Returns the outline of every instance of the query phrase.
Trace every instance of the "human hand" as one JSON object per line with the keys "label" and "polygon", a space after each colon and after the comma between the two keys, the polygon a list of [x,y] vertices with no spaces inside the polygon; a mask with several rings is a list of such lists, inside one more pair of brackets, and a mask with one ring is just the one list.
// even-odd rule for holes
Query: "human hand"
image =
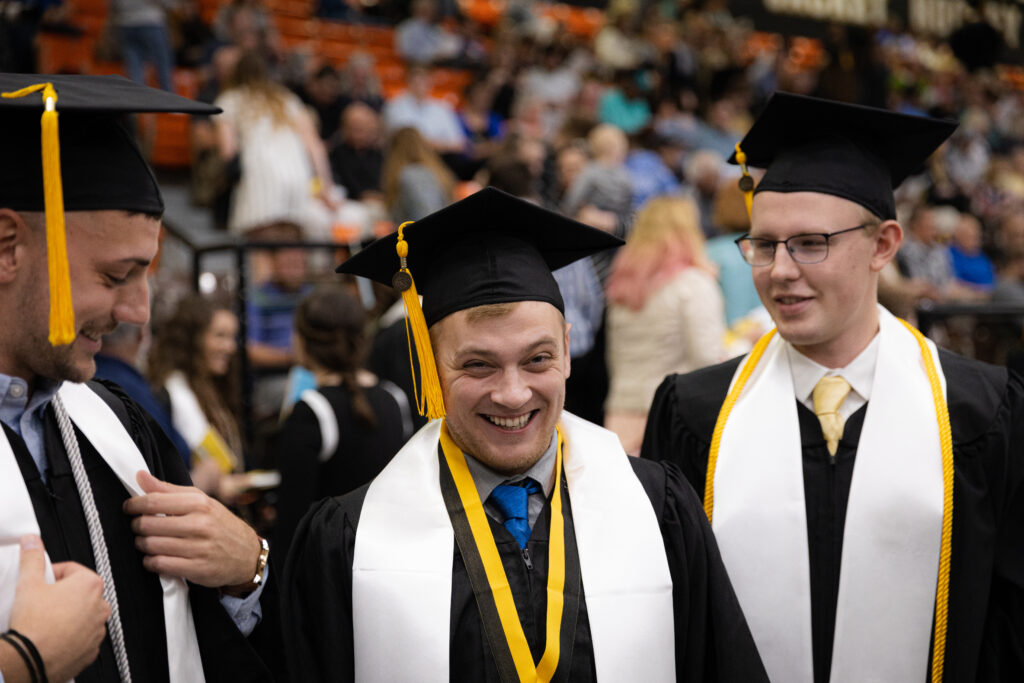
{"label": "human hand", "polygon": [[18,582],[10,615],[10,627],[32,641],[42,657],[48,678],[53,681],[68,681],[98,657],[100,645],[106,635],[105,624],[110,615],[110,608],[103,597],[103,580],[93,571],[75,562],[53,564],[54,584],[47,584],[45,576],[45,558],[42,543],[38,536],[29,535],[22,538]]}
{"label": "human hand", "polygon": [[145,495],[129,498],[122,508],[126,514],[136,516],[131,525],[136,535],[136,547],[146,555],[142,563],[149,570],[158,574],[183,578],[200,585],[237,592],[251,586],[261,548],[260,538],[250,527],[222,504],[196,488],[179,486],[160,481],[147,472],[141,470],[136,478]]}

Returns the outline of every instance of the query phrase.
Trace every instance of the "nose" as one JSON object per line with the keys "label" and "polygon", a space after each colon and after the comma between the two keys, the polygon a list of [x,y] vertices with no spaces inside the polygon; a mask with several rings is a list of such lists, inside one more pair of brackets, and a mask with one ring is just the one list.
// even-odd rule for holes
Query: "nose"
{"label": "nose", "polygon": [[149,305],[148,284],[144,276],[136,282],[121,288],[113,310],[113,317],[118,322],[124,322],[137,325],[145,325],[149,319]]}
{"label": "nose", "polygon": [[516,369],[503,371],[495,389],[491,393],[491,399],[495,404],[512,409],[523,406],[530,400],[532,392],[528,384],[521,375],[521,371]]}
{"label": "nose", "polygon": [[799,265],[793,260],[792,256],[784,243],[777,243],[773,263],[769,266],[771,279],[774,281],[787,281],[797,279],[800,275]]}

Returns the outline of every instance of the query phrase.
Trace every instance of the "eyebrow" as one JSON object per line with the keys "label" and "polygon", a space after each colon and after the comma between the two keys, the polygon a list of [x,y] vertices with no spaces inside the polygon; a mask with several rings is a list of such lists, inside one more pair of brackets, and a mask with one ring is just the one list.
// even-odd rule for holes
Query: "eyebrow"
{"label": "eyebrow", "polygon": [[[454,355],[455,358],[474,355],[478,356],[491,357],[497,354],[493,349],[471,348],[457,350]],[[529,345],[524,351],[524,356],[541,347],[549,345],[557,346],[557,340],[552,337],[545,337]]]}

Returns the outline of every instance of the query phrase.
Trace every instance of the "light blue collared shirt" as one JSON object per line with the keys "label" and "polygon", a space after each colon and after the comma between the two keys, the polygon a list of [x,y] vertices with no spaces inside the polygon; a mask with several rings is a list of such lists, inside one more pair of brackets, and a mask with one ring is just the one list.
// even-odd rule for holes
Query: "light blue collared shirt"
{"label": "light blue collared shirt", "polygon": [[509,477],[492,470],[467,453],[466,462],[480,498],[484,503],[484,508],[488,515],[497,520],[503,522],[503,516],[498,507],[488,499],[496,486],[505,483],[514,484],[527,478],[535,480],[541,487],[542,492],[528,496],[528,523],[532,530],[547,498],[551,493],[554,483],[554,468],[556,459],[557,431],[553,436],[548,448],[538,461],[527,472]]}
{"label": "light blue collared shirt", "polygon": [[[60,382],[37,377],[33,390],[29,392],[29,385],[24,379],[0,374],[0,420],[22,438],[43,480],[47,481],[49,469],[44,446],[44,415],[46,408],[61,386]],[[261,586],[244,598],[222,595],[219,600],[242,634],[248,636],[261,621],[262,611],[259,600],[268,576],[268,567],[264,572]],[[0,673],[0,683],[4,682]]]}

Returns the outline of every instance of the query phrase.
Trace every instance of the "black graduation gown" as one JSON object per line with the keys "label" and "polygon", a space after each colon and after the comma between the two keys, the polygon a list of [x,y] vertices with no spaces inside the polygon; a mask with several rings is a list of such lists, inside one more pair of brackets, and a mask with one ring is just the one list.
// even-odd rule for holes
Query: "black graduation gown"
{"label": "black graduation gown", "polygon": [[378,422],[374,429],[361,423],[354,414],[348,389],[343,386],[322,387],[320,391],[331,406],[337,419],[339,438],[337,447],[327,462],[321,462],[319,456],[322,445],[321,426],[312,409],[303,401],[297,402],[276,439],[275,456],[282,480],[278,492],[277,515],[274,533],[275,549],[284,557],[299,522],[313,503],[325,497],[344,494],[370,482],[402,447],[408,436],[404,433],[401,409],[391,394],[380,385],[363,389]]}
{"label": "black graduation gown", "polygon": [[[1024,681],[1024,382],[1004,368],[979,363],[940,349],[939,358],[946,379],[954,455],[954,505],[948,629],[944,673],[945,681]],[[845,517],[857,446],[867,407],[850,416],[832,465],[819,423],[813,412],[798,403],[803,455],[803,469],[808,531],[815,682],[826,683],[829,679]],[[669,375],[658,389],[650,413],[641,453],[644,458],[675,462],[703,497],[710,440],[718,414],[740,359],[684,375]]]}
{"label": "black graduation gown", "polygon": [[[129,518],[121,509],[129,493],[80,431],[76,428],[82,459],[92,487],[109,552],[133,680],[157,683],[168,681],[167,650],[163,616],[162,591],[158,576],[142,567],[143,556],[135,547]],[[53,562],[72,561],[96,569],[85,516],[52,408],[46,408],[44,442],[51,473],[45,484],[22,438],[3,424],[26,484],[47,553]],[[264,621],[248,642],[219,603],[217,590],[190,585],[190,599],[207,681],[263,682],[273,680],[269,670],[256,653],[280,651],[274,644],[279,627],[273,590],[269,582],[260,601],[264,606]],[[113,383],[93,382],[89,384],[114,409],[139,448],[152,473],[160,479],[182,485],[191,485],[183,462],[166,437],[151,427],[148,416]],[[77,683],[114,683],[120,680],[109,636],[103,641],[98,659],[74,678]]]}
{"label": "black graduation gown", "polygon": [[[673,583],[677,678],[682,681],[767,681],[764,670],[722,564],[720,555],[695,494],[675,467],[629,459],[658,515]],[[346,681],[354,680],[351,571],[356,529],[366,491],[366,486],[345,496],[321,501],[303,520],[293,542],[282,589],[285,632],[293,682]],[[539,661],[544,650],[548,528],[550,507],[547,503],[537,521],[527,546],[533,567],[529,569],[517,542],[499,522],[489,521],[535,661]],[[453,561],[450,650],[450,680],[455,681],[499,681],[463,561],[456,543]],[[595,679],[593,653],[585,602],[582,594],[570,653],[564,646],[555,681],[591,681]],[[567,535],[572,529],[571,509],[566,509]]]}

